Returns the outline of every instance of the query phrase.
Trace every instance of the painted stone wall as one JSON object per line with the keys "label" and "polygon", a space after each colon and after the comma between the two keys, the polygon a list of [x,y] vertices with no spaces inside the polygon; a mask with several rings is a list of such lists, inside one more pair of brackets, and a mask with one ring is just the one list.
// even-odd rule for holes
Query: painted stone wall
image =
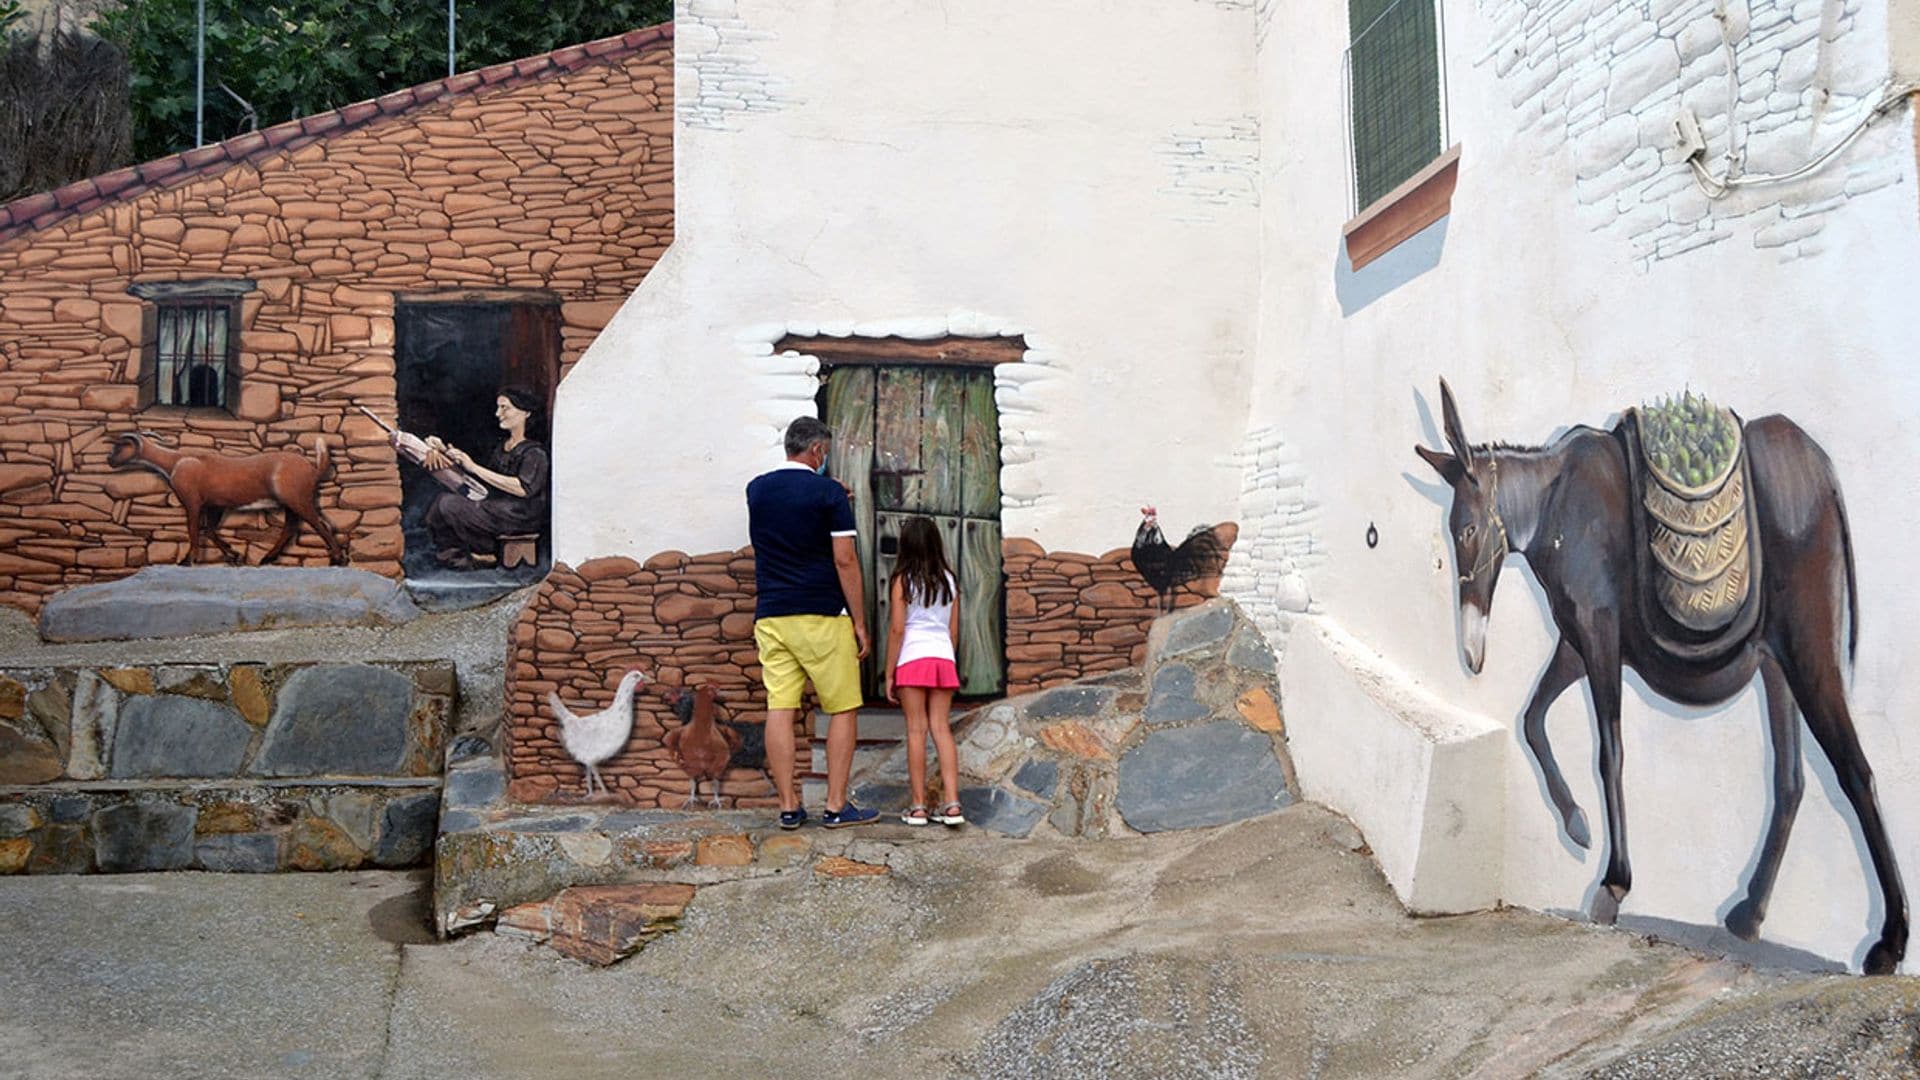
{"label": "painted stone wall", "polygon": [[[666,733],[680,725],[665,694],[682,687],[709,683],[719,693],[717,720],[751,726],[765,723],[764,697],[753,636],[754,567],[751,548],[689,556],[673,550],[640,562],[616,556],[588,561],[576,569],[557,565],[515,625],[508,661],[506,741],[510,799],[525,802],[579,801],[585,798],[584,771],[567,752],[547,695],[556,692],[573,713],[584,716],[607,707],[626,668],[638,665],[654,680],[635,697],[632,735],[624,750],[598,768],[616,802],[638,806],[680,807],[690,794],[688,776],[662,742]],[[1009,697],[1140,664],[1161,599],[1136,571],[1125,548],[1098,556],[1046,551],[1029,539],[1003,541]],[[735,767],[722,780],[723,803],[739,807],[777,806],[771,783],[759,768]],[[1218,578],[1193,581],[1169,596],[1172,606],[1189,607],[1218,592]],[[807,769],[807,738],[798,739],[796,769]]]}
{"label": "painted stone wall", "polygon": [[[1033,541],[1015,538],[1003,543],[1003,563],[1007,580],[1006,617],[1007,696],[1018,696],[1088,676],[1141,665],[1153,619],[1163,610],[1161,599],[1134,566],[1127,548],[1094,556],[1069,552],[1049,552]],[[1174,592],[1167,601],[1172,608],[1186,608],[1218,593],[1217,578]]]}
{"label": "painted stone wall", "polygon": [[[1724,41],[1713,0],[1644,4],[1572,3],[1553,10],[1512,0],[1483,0],[1477,6],[1489,25],[1483,48],[1472,62],[1490,67],[1542,148],[1569,147],[1575,161],[1574,197],[1590,227],[1617,232],[1630,240],[1638,268],[1733,238],[1784,262],[1824,250],[1820,236],[1829,215],[1849,200],[1897,182],[1901,165],[1879,157],[1856,158],[1805,181],[1787,198],[1778,187],[1741,192],[1713,208],[1685,170],[1669,125],[1684,104],[1700,119],[1715,173],[1721,172],[1730,138],[1740,144],[1741,172],[1756,174],[1788,172],[1808,156],[1808,128],[1850,125],[1878,101],[1885,72],[1872,66],[1834,62],[1840,50],[1849,49],[1865,14],[1865,0],[1811,4],[1789,0],[1730,2]],[[1729,104],[1729,63],[1737,86]]]}
{"label": "painted stone wall", "polygon": [[[518,621],[508,650],[505,729],[510,798],[525,802],[566,801],[584,797],[584,771],[565,751],[560,723],[548,705],[548,693],[556,693],[576,715],[587,716],[607,708],[626,668],[638,666],[654,681],[641,686],[633,705],[633,733],[624,750],[597,769],[616,800],[638,806],[679,806],[688,798],[689,784],[663,743],[664,734],[679,723],[662,691],[698,683],[711,683],[719,694],[717,720],[763,724],[765,716],[752,630],[753,566],[750,549],[690,556],[680,552],[663,552],[641,563],[625,558],[592,559],[576,569],[557,564]],[[722,783],[722,793],[732,806],[773,806],[771,784],[758,769],[732,769]],[[805,739],[797,746],[798,768],[805,769]]]}
{"label": "painted stone wall", "polygon": [[[336,474],[322,486],[321,506],[361,568],[397,576],[401,546],[399,469],[380,429],[357,406],[391,419],[395,405],[395,294],[448,290],[501,290],[546,294],[560,300],[564,374],[665,251],[673,236],[671,26],[448,79],[0,206],[0,603],[34,611],[48,593],[177,559],[185,549],[184,515],[156,475],[109,469],[105,459],[114,434],[152,430],[182,448],[237,453],[327,442]],[[240,306],[240,391],[232,412],[138,407],[145,304],[127,293],[133,282],[247,278],[258,284]],[[308,529],[281,562],[324,565],[327,552]],[[234,514],[227,530],[252,539],[275,534],[258,515]]]}

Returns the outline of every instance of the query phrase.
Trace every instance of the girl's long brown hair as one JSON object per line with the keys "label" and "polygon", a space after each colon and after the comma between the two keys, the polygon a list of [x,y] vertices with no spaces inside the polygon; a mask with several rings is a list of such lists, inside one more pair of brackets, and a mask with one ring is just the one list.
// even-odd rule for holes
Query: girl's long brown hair
{"label": "girl's long brown hair", "polygon": [[929,517],[916,516],[907,520],[902,527],[894,577],[902,582],[904,602],[934,606],[951,602],[953,595],[949,579],[950,571],[939,530]]}

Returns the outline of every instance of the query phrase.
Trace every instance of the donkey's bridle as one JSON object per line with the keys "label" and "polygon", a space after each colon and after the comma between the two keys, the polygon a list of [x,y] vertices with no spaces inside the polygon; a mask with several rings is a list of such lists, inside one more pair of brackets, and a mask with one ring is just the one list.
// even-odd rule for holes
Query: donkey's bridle
{"label": "donkey's bridle", "polygon": [[1497,555],[1490,544],[1482,557],[1468,572],[1459,576],[1459,583],[1463,585],[1472,582],[1484,571],[1491,569],[1497,572],[1499,566],[1511,549],[1506,528],[1498,506],[1498,460],[1490,457],[1489,464],[1491,475],[1488,503],[1490,523],[1498,532],[1499,542]]}

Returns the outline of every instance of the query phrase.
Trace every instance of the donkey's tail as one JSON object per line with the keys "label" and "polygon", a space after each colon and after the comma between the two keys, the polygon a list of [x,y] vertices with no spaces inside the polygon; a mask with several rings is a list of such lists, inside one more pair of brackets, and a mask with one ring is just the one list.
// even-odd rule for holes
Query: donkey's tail
{"label": "donkey's tail", "polygon": [[1856,659],[1859,630],[1858,596],[1854,552],[1848,520],[1844,505],[1844,500],[1836,486],[1834,493],[1836,510],[1840,524],[1842,551],[1845,566],[1847,593],[1848,623],[1847,659],[1850,668]]}

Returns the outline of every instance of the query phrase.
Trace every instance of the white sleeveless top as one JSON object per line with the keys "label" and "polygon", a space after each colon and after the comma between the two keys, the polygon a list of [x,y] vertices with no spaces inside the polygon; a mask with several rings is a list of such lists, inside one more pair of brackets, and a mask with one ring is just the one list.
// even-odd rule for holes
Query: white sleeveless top
{"label": "white sleeveless top", "polygon": [[[908,603],[903,639],[896,667],[920,659],[933,658],[955,660],[949,625],[952,602],[931,606],[913,601]],[[950,573],[947,578],[950,588],[957,588]]]}

